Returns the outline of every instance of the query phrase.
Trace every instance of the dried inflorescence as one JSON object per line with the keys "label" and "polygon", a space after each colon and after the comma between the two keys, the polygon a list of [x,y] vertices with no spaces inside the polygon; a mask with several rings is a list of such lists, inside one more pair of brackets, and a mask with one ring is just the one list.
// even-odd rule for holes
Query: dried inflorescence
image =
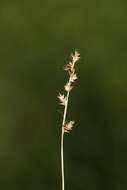
{"label": "dried inflorescence", "polygon": [[71,121],[67,123],[66,123],[64,127],[64,131],[67,133],[71,133],[70,132],[72,129],[74,125],[75,121]]}
{"label": "dried inflorescence", "polygon": [[73,127],[75,122],[74,121],[66,122],[66,119],[68,104],[70,92],[73,88],[74,83],[77,78],[77,74],[75,72],[75,63],[79,60],[80,56],[79,58],[79,54],[76,50],[75,52],[71,54],[71,60],[64,68],[65,72],[66,70],[69,76],[69,78],[65,85],[64,84],[64,89],[66,94],[63,94],[59,93],[58,97],[60,105],[62,105],[64,107],[63,116],[62,126],[61,135],[61,180],[62,184],[61,182],[62,187],[61,190],[62,190],[66,189],[64,187],[64,133],[70,133],[70,131],[71,131]]}
{"label": "dried inflorescence", "polygon": [[65,106],[67,101],[66,96],[65,97],[63,93],[63,96],[60,92],[58,98],[59,98],[60,104],[61,105]]}
{"label": "dried inflorescence", "polygon": [[64,127],[64,132],[69,133],[71,131],[74,124],[74,121],[67,122],[65,121],[66,119],[67,108],[68,104],[69,94],[73,87],[73,84],[77,78],[77,74],[75,72],[75,64],[79,59],[80,58],[79,54],[75,49],[75,52],[71,54],[71,60],[64,68],[64,70],[68,72],[69,76],[69,78],[67,82],[64,87],[65,92],[66,90],[66,95],[59,93],[58,99],[59,99],[60,104],[64,106],[63,121],[62,127]]}

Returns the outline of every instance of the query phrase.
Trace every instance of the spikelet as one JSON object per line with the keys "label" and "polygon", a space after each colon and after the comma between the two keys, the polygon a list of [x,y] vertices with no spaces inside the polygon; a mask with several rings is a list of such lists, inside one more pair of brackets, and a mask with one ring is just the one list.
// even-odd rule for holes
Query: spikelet
{"label": "spikelet", "polygon": [[68,72],[69,76],[69,78],[65,85],[64,84],[64,89],[66,93],[66,95],[59,93],[58,97],[59,101],[59,105],[60,103],[63,107],[64,105],[63,121],[62,127],[63,125],[64,127],[64,131],[68,133],[72,130],[74,123],[74,121],[70,121],[69,123],[66,123],[66,118],[68,103],[70,91],[73,89],[74,85],[71,84],[74,83],[77,79],[77,74],[75,72],[75,63],[79,60],[80,56],[80,55],[75,49],[74,53],[71,54],[71,60],[64,68],[64,70]]}

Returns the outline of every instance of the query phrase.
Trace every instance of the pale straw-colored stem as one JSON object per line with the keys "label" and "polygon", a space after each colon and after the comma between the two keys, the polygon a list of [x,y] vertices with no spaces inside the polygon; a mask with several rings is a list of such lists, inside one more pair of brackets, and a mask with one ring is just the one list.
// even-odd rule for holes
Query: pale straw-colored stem
{"label": "pale straw-colored stem", "polygon": [[63,150],[64,138],[64,129],[62,126],[61,139],[61,172],[62,182],[61,180],[62,186],[62,190],[64,190],[64,185],[65,187],[64,182],[65,184],[64,179],[64,154]]}
{"label": "pale straw-colored stem", "polygon": [[75,73],[75,67],[74,69],[75,63],[79,60],[80,56],[79,58],[79,54],[76,50],[71,56],[72,58],[72,62],[71,62],[66,66],[65,70],[68,71],[69,75],[69,79],[67,83],[64,87],[65,87],[66,95],[66,96],[59,94],[58,98],[59,98],[61,106],[62,105],[64,105],[63,119],[62,123],[61,136],[61,179],[62,189],[60,190],[65,190],[65,182],[64,165],[64,134],[65,132],[69,133],[73,126],[74,121],[70,121],[68,125],[68,123],[66,123],[66,119],[68,104],[70,92],[73,86],[72,87],[72,83],[77,79],[77,77]]}
{"label": "pale straw-colored stem", "polygon": [[61,138],[61,176],[62,178],[61,177],[62,181],[62,190],[66,189],[65,188],[65,183],[64,168],[64,129],[66,118],[68,105],[69,95],[69,90],[67,93],[66,99],[67,97],[66,102],[64,109],[63,119],[62,123]]}

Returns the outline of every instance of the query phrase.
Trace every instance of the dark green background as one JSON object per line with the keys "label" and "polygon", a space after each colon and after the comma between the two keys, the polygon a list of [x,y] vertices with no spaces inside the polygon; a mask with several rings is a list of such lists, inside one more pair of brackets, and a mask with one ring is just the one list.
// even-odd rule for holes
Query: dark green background
{"label": "dark green background", "polygon": [[81,58],[76,67],[79,78],[71,94],[68,115],[68,119],[74,119],[76,122],[76,126],[70,135],[66,135],[65,140],[65,166],[66,190],[127,190],[127,0],[51,0],[44,1],[38,0],[1,0],[0,3],[0,190],[61,190],[60,175],[60,145],[61,123],[62,119],[61,114],[61,108],[58,104],[57,99],[58,92],[63,92],[63,86],[66,82],[67,76],[62,68],[69,60],[71,52],[76,48],[81,53]]}

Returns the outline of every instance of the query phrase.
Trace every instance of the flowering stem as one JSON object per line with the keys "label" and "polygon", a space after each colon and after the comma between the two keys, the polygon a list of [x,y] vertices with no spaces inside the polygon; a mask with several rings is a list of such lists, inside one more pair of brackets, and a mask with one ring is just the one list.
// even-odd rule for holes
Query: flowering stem
{"label": "flowering stem", "polygon": [[69,64],[67,64],[64,70],[67,71],[68,71],[69,76],[69,80],[68,81],[64,87],[64,88],[66,92],[66,97],[63,93],[63,95],[59,93],[58,100],[59,98],[60,104],[64,106],[63,119],[62,123],[61,136],[61,177],[62,189],[60,190],[65,190],[65,182],[64,177],[65,179],[64,170],[64,134],[65,132],[69,134],[72,129],[74,122],[75,121],[71,121],[68,123],[67,124],[66,119],[68,104],[70,92],[72,89],[73,88],[72,83],[74,83],[77,78],[77,76],[75,72],[75,67],[74,69],[75,63],[79,60],[80,56],[79,58],[79,54],[76,50],[73,54],[71,54],[72,59],[70,63],[69,61]]}
{"label": "flowering stem", "polygon": [[64,190],[64,155],[63,150],[64,136],[64,129],[62,126],[61,140],[61,167],[62,181],[62,190]]}
{"label": "flowering stem", "polygon": [[66,102],[64,109],[63,120],[62,124],[61,139],[61,169],[62,183],[62,190],[64,190],[65,185],[65,181],[64,177],[65,179],[64,172],[64,128],[66,119],[68,104],[69,94],[69,90],[67,93],[66,99],[67,97]]}

